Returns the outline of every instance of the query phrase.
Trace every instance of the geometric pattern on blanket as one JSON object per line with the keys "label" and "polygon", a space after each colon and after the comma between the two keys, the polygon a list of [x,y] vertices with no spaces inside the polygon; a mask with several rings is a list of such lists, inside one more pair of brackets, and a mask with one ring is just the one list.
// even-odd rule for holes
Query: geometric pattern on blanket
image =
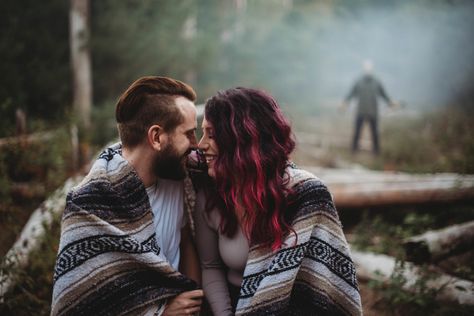
{"label": "geometric pattern on blanket", "polygon": [[54,275],[54,281],[69,271],[75,269],[88,260],[99,255],[109,252],[115,252],[140,254],[150,252],[152,252],[159,256],[160,250],[156,243],[155,234],[153,234],[150,238],[140,243],[129,235],[118,236],[114,235],[105,235],[93,236],[78,240],[66,246],[58,255]]}

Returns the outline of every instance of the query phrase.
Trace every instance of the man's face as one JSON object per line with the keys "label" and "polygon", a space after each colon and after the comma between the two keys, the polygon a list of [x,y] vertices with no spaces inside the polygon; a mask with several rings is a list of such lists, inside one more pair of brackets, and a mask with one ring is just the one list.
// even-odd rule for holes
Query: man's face
{"label": "man's face", "polygon": [[185,164],[187,156],[190,152],[191,149],[196,147],[196,141],[195,132],[197,124],[196,121],[196,109],[193,102],[184,97],[177,97],[175,100],[177,106],[180,110],[183,117],[183,123],[177,126],[174,131],[170,132],[168,135],[168,140],[161,151],[157,156],[154,162],[154,171],[157,176],[165,179],[180,180],[185,177]]}

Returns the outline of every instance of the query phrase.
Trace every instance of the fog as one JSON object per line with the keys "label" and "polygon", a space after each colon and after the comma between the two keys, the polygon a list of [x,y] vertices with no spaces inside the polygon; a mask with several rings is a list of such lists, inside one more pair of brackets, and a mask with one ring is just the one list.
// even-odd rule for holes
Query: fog
{"label": "fog", "polygon": [[[362,70],[361,64],[366,58],[373,61],[376,76],[381,80],[390,96],[395,100],[402,101],[411,109],[423,109],[450,104],[457,96],[471,89],[474,76],[474,2],[466,0],[378,0],[265,0],[207,0],[167,2],[151,1],[133,5],[104,0],[92,3],[92,28],[95,93],[97,99],[114,98],[133,80],[142,75],[157,74],[180,78],[195,87],[200,103],[220,89],[237,86],[252,86],[268,90],[285,106],[294,106],[313,109],[332,106],[341,102]],[[114,78],[109,78],[110,71],[114,71]]]}
{"label": "fog", "polygon": [[[474,67],[474,3],[466,1],[402,1],[389,5],[371,5],[365,2],[360,5],[346,1],[273,1],[262,10],[262,4],[254,1],[243,1],[245,9],[228,14],[238,21],[234,23],[234,35],[229,36],[229,25],[223,26],[224,30],[215,41],[234,41],[232,49],[223,49],[216,64],[221,70],[220,88],[231,85],[256,85],[268,89],[287,104],[301,103],[305,106],[331,106],[341,101],[347,94],[353,83],[362,72],[362,61],[371,59],[375,67],[375,75],[381,80],[390,96],[395,100],[401,101],[411,108],[418,109],[450,104],[458,95],[473,89]],[[233,59],[239,59],[236,66],[229,66]],[[256,76],[250,77],[248,72],[256,72]]]}
{"label": "fog", "polygon": [[[408,105],[419,106],[437,105],[449,103],[461,90],[473,88],[474,60],[474,5],[429,7],[414,11],[409,8],[396,10],[384,9],[368,9],[355,16],[342,12],[325,21],[322,29],[315,38],[322,51],[320,57],[324,60],[317,69],[317,87],[322,97],[332,99],[341,97],[341,91],[346,93],[355,78],[360,75],[362,61],[367,58],[372,60],[375,66],[375,72],[385,85],[388,92],[393,98],[405,101]],[[315,19],[323,18],[316,14]]]}

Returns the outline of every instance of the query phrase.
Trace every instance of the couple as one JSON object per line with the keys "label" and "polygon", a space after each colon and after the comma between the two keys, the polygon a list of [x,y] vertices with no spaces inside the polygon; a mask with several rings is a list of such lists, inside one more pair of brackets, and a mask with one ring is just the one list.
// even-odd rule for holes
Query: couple
{"label": "couple", "polygon": [[52,315],[191,315],[200,311],[204,296],[215,315],[361,315],[361,306],[354,267],[330,193],[320,180],[290,163],[288,158],[295,146],[290,127],[275,100],[269,95],[259,90],[240,88],[226,90],[209,99],[206,103],[202,138],[198,144],[195,137],[196,124],[195,93],[191,87],[179,81],[163,77],[144,77],[133,83],[120,98],[116,107],[116,117],[121,143],[106,149],[99,157],[82,183],[69,193],[63,217],[60,245],[54,275]]}

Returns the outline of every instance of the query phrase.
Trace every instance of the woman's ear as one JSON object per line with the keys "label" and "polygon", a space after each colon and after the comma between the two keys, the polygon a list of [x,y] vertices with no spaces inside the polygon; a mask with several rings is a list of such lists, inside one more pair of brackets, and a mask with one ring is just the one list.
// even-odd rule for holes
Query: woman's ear
{"label": "woman's ear", "polygon": [[157,151],[160,151],[163,147],[164,143],[163,142],[167,140],[167,135],[164,131],[162,127],[159,125],[153,125],[148,129],[147,138],[148,142],[153,149]]}

